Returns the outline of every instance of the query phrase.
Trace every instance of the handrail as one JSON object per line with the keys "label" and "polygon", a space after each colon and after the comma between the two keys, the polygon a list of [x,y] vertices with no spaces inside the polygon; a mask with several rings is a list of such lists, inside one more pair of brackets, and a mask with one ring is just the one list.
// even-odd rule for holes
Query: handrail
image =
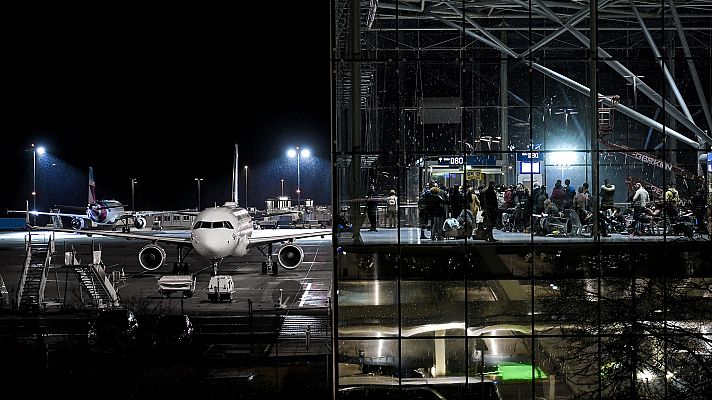
{"label": "handrail", "polygon": [[[99,264],[93,264],[91,265],[94,275],[96,275],[103,288],[109,297],[113,306],[118,306],[118,296],[113,285],[106,274],[104,265],[101,263]],[[99,272],[101,267],[102,273]],[[96,290],[96,284],[95,287]]]}
{"label": "handrail", "polygon": [[41,278],[39,291],[38,296],[38,304],[43,304],[45,295],[44,294],[47,278],[49,268],[52,260],[52,256],[54,253],[55,246],[54,245],[54,236],[50,236],[50,237],[46,251]]}
{"label": "handrail", "polygon": [[[25,238],[26,255],[23,270],[21,274],[20,281],[18,285],[18,291],[16,295],[16,303],[15,305],[16,309],[19,309],[22,297],[24,290],[24,286],[30,263],[31,259],[31,233],[29,233]],[[29,240],[27,239],[29,235]]]}

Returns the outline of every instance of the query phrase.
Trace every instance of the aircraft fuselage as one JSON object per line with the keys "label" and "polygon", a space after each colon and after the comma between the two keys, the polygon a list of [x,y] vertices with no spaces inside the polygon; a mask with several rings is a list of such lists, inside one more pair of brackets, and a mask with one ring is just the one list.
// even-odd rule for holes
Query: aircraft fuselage
{"label": "aircraft fuselage", "polygon": [[124,206],[119,202],[115,200],[101,200],[90,204],[87,208],[86,213],[88,218],[92,221],[98,224],[105,224],[114,225],[119,217],[124,214]]}
{"label": "aircraft fuselage", "polygon": [[224,206],[208,208],[198,214],[191,230],[191,241],[194,249],[202,256],[209,259],[220,259],[231,256],[241,256],[246,254],[249,241],[253,231],[253,222],[248,212],[234,203],[228,202]]}

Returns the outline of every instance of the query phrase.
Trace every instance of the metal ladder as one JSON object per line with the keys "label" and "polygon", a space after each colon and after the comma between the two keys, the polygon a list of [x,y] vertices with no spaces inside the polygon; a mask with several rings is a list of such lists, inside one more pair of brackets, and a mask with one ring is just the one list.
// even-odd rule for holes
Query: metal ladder
{"label": "metal ladder", "polygon": [[25,241],[26,253],[23,270],[18,287],[17,300],[17,308],[22,311],[28,311],[32,312],[39,311],[44,302],[44,291],[47,278],[47,274],[55,248],[54,241],[54,235],[51,235],[48,240],[46,236],[29,233],[25,237]]}
{"label": "metal ladder", "polygon": [[91,300],[91,304],[99,308],[115,307],[119,305],[119,300],[116,291],[111,282],[106,275],[105,268],[101,259],[101,246],[95,251],[92,244],[92,253],[93,259],[91,264],[85,265],[81,265],[76,255],[76,252],[73,247],[71,251],[65,253],[65,263],[73,268],[75,274]]}

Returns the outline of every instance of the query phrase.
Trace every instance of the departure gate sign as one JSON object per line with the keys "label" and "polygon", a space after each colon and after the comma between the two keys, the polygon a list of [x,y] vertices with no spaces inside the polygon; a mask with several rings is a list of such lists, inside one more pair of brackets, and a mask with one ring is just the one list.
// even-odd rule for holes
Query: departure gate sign
{"label": "departure gate sign", "polygon": [[529,162],[530,163],[539,161],[539,152],[518,152],[517,155],[517,161],[525,162]]}
{"label": "departure gate sign", "polygon": [[494,155],[468,155],[466,156],[448,156],[438,157],[438,165],[446,165],[452,167],[456,167],[464,165],[475,166],[485,166],[496,165],[496,159]]}

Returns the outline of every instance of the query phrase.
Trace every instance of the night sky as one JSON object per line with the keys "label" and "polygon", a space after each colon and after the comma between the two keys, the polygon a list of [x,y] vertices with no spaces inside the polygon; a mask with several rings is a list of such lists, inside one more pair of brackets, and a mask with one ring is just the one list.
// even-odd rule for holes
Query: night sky
{"label": "night sky", "polygon": [[280,195],[280,179],[285,178],[285,194],[296,193],[296,160],[287,158],[286,149],[297,144],[311,149],[313,158],[301,162],[302,199],[313,198],[316,204],[330,204],[329,127],[329,2],[308,6],[282,2],[275,6],[259,2],[241,2],[228,8],[165,5],[147,8],[145,4],[91,3],[77,7],[36,5],[5,11],[2,53],[4,76],[1,94],[3,98],[1,164],[5,183],[0,194],[0,210],[23,207],[32,190],[32,152],[27,150],[32,142],[46,146],[48,154],[37,159],[37,208],[45,210],[53,204],[86,205],[88,166],[94,167],[98,197],[131,204],[131,177],[138,178],[134,193],[137,210],[191,208],[197,206],[197,184],[194,179],[200,177],[202,207],[229,200],[234,142],[240,146],[240,203],[244,206],[244,165],[248,165],[248,205],[264,208],[264,199]]}

